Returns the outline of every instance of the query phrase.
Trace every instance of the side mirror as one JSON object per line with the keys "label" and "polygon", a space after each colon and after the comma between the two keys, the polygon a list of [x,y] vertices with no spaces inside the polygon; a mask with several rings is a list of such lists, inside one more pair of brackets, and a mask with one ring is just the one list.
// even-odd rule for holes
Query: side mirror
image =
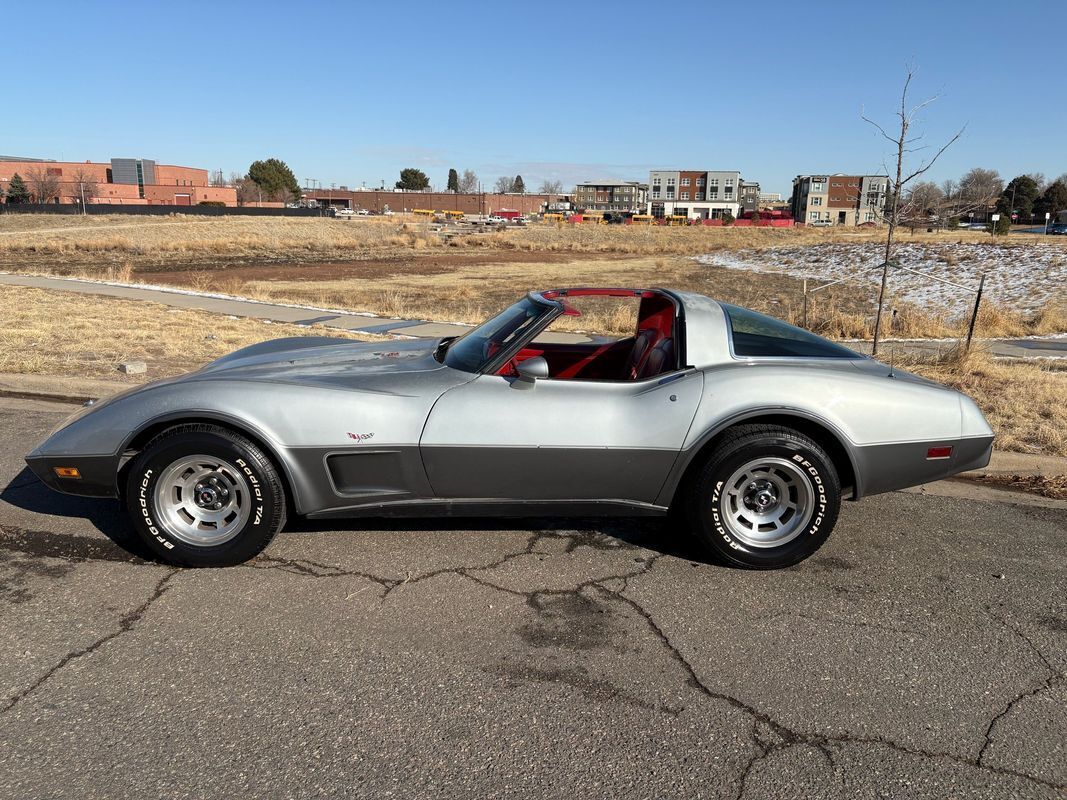
{"label": "side mirror", "polygon": [[519,363],[516,368],[519,375],[519,381],[528,384],[533,384],[537,378],[548,378],[550,373],[547,361],[541,356],[526,359]]}

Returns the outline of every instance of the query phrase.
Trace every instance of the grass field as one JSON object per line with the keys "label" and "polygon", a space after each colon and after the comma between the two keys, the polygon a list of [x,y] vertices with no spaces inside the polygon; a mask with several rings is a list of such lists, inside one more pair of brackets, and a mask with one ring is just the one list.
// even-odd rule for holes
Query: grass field
{"label": "grass field", "polygon": [[[802,322],[802,281],[794,274],[745,271],[698,263],[693,255],[876,243],[885,234],[877,230],[540,225],[494,233],[441,236],[424,223],[382,217],[347,221],[328,218],[66,216],[0,215],[0,269],[171,284],[243,296],[366,311],[395,316],[467,322],[481,320],[527,289],[569,285],[659,285],[691,290],[748,306],[794,322]],[[831,337],[862,338],[871,336],[875,285],[848,283],[811,297],[807,327]],[[978,327],[979,336],[1025,335],[1067,331],[1067,293],[1027,311],[987,302]],[[922,306],[892,299],[891,335],[906,337],[954,337],[965,332],[965,315],[927,304]],[[1035,245],[1036,237],[1001,243],[978,231],[905,234],[903,240],[936,248],[962,243],[1004,254]],[[1067,259],[1067,242],[1053,241],[1041,245],[1061,249]]]}
{"label": "grass field", "polygon": [[[138,382],[185,372],[243,346],[268,339],[296,335],[330,335],[342,338],[364,338],[325,328],[275,324],[171,308],[155,304],[20,287],[0,286],[0,372],[86,376]],[[959,389],[976,399],[996,431],[999,449],[1067,456],[1067,364],[993,361],[978,352],[963,360],[916,361],[902,365],[908,369]],[[125,379],[115,370],[119,362],[134,359],[147,361],[149,374]]]}
{"label": "grass field", "polygon": [[[262,341],[289,336],[323,335],[351,339],[371,339],[330,329],[265,323],[257,320],[230,317],[130,300],[109,299],[23,287],[0,286],[0,372],[62,375],[114,379],[135,383],[185,373],[236,349]],[[148,375],[127,377],[117,371],[119,362],[142,359],[148,366]]]}

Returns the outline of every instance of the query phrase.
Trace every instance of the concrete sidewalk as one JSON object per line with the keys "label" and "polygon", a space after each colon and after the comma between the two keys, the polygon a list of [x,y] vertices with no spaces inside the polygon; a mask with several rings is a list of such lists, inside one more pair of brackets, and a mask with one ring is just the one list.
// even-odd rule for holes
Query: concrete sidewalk
{"label": "concrete sidewalk", "polygon": [[192,309],[226,315],[308,326],[318,325],[361,333],[432,338],[462,334],[471,328],[467,325],[382,317],[371,314],[294,305],[268,303],[165,287],[148,287],[65,278],[0,273],[0,284],[73,292],[90,295],[99,295],[131,300],[143,300],[180,308]]}
{"label": "concrete sidewalk", "polygon": [[[214,313],[308,326],[321,326],[369,334],[433,338],[463,334],[470,329],[471,325],[382,317],[369,313],[264,302],[218,295],[204,294],[182,289],[156,286],[142,286],[66,278],[0,273],[0,284],[31,287],[154,302],[175,307],[200,310]],[[1067,337],[1060,337],[980,340],[994,356],[1024,359],[1053,358],[1067,358]],[[889,361],[892,349],[901,352],[944,352],[955,346],[955,341],[900,341],[886,340],[881,360]],[[847,347],[868,355],[871,349],[870,342],[844,342]]]}

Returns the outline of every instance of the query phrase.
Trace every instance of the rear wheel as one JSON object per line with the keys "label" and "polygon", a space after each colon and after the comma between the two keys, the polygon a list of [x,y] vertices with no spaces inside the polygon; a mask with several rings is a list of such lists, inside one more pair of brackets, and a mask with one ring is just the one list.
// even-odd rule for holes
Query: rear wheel
{"label": "rear wheel", "polygon": [[728,432],[697,474],[688,499],[689,520],[700,540],[715,556],[732,565],[759,569],[780,568],[800,562],[816,551],[831,533],[839,512],[841,494],[838,475],[829,457],[815,441],[787,427],[764,425],[742,425]]}
{"label": "rear wheel", "polygon": [[194,567],[219,567],[243,563],[263,550],[285,522],[285,494],[275,466],[259,447],[245,437],[223,427],[206,424],[186,424],[170,428],[151,440],[130,468],[125,501],[138,535],[157,556],[172,564]]}

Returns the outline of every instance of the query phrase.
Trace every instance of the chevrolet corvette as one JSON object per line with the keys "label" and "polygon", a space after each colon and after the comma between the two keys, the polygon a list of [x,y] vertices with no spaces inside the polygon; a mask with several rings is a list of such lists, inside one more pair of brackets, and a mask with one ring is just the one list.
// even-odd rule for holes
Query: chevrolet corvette
{"label": "chevrolet corvette", "polygon": [[[815,552],[834,529],[842,498],[853,500],[931,481],[988,464],[994,434],[973,400],[948,388],[896,369],[782,321],[693,293],[660,289],[575,288],[533,292],[462,336],[428,340],[357,342],[321,337],[286,338],[243,348],[187,375],[147,384],[81,409],[25,458],[30,468],[45,484],[63,493],[120,499],[145,544],[164,561],[192,567],[241,564],[262,551],[293,514],[305,517],[519,515],[667,515],[684,521],[712,555],[735,567],[772,568],[793,565]],[[582,332],[582,304],[620,305],[633,325],[616,337]]]}

